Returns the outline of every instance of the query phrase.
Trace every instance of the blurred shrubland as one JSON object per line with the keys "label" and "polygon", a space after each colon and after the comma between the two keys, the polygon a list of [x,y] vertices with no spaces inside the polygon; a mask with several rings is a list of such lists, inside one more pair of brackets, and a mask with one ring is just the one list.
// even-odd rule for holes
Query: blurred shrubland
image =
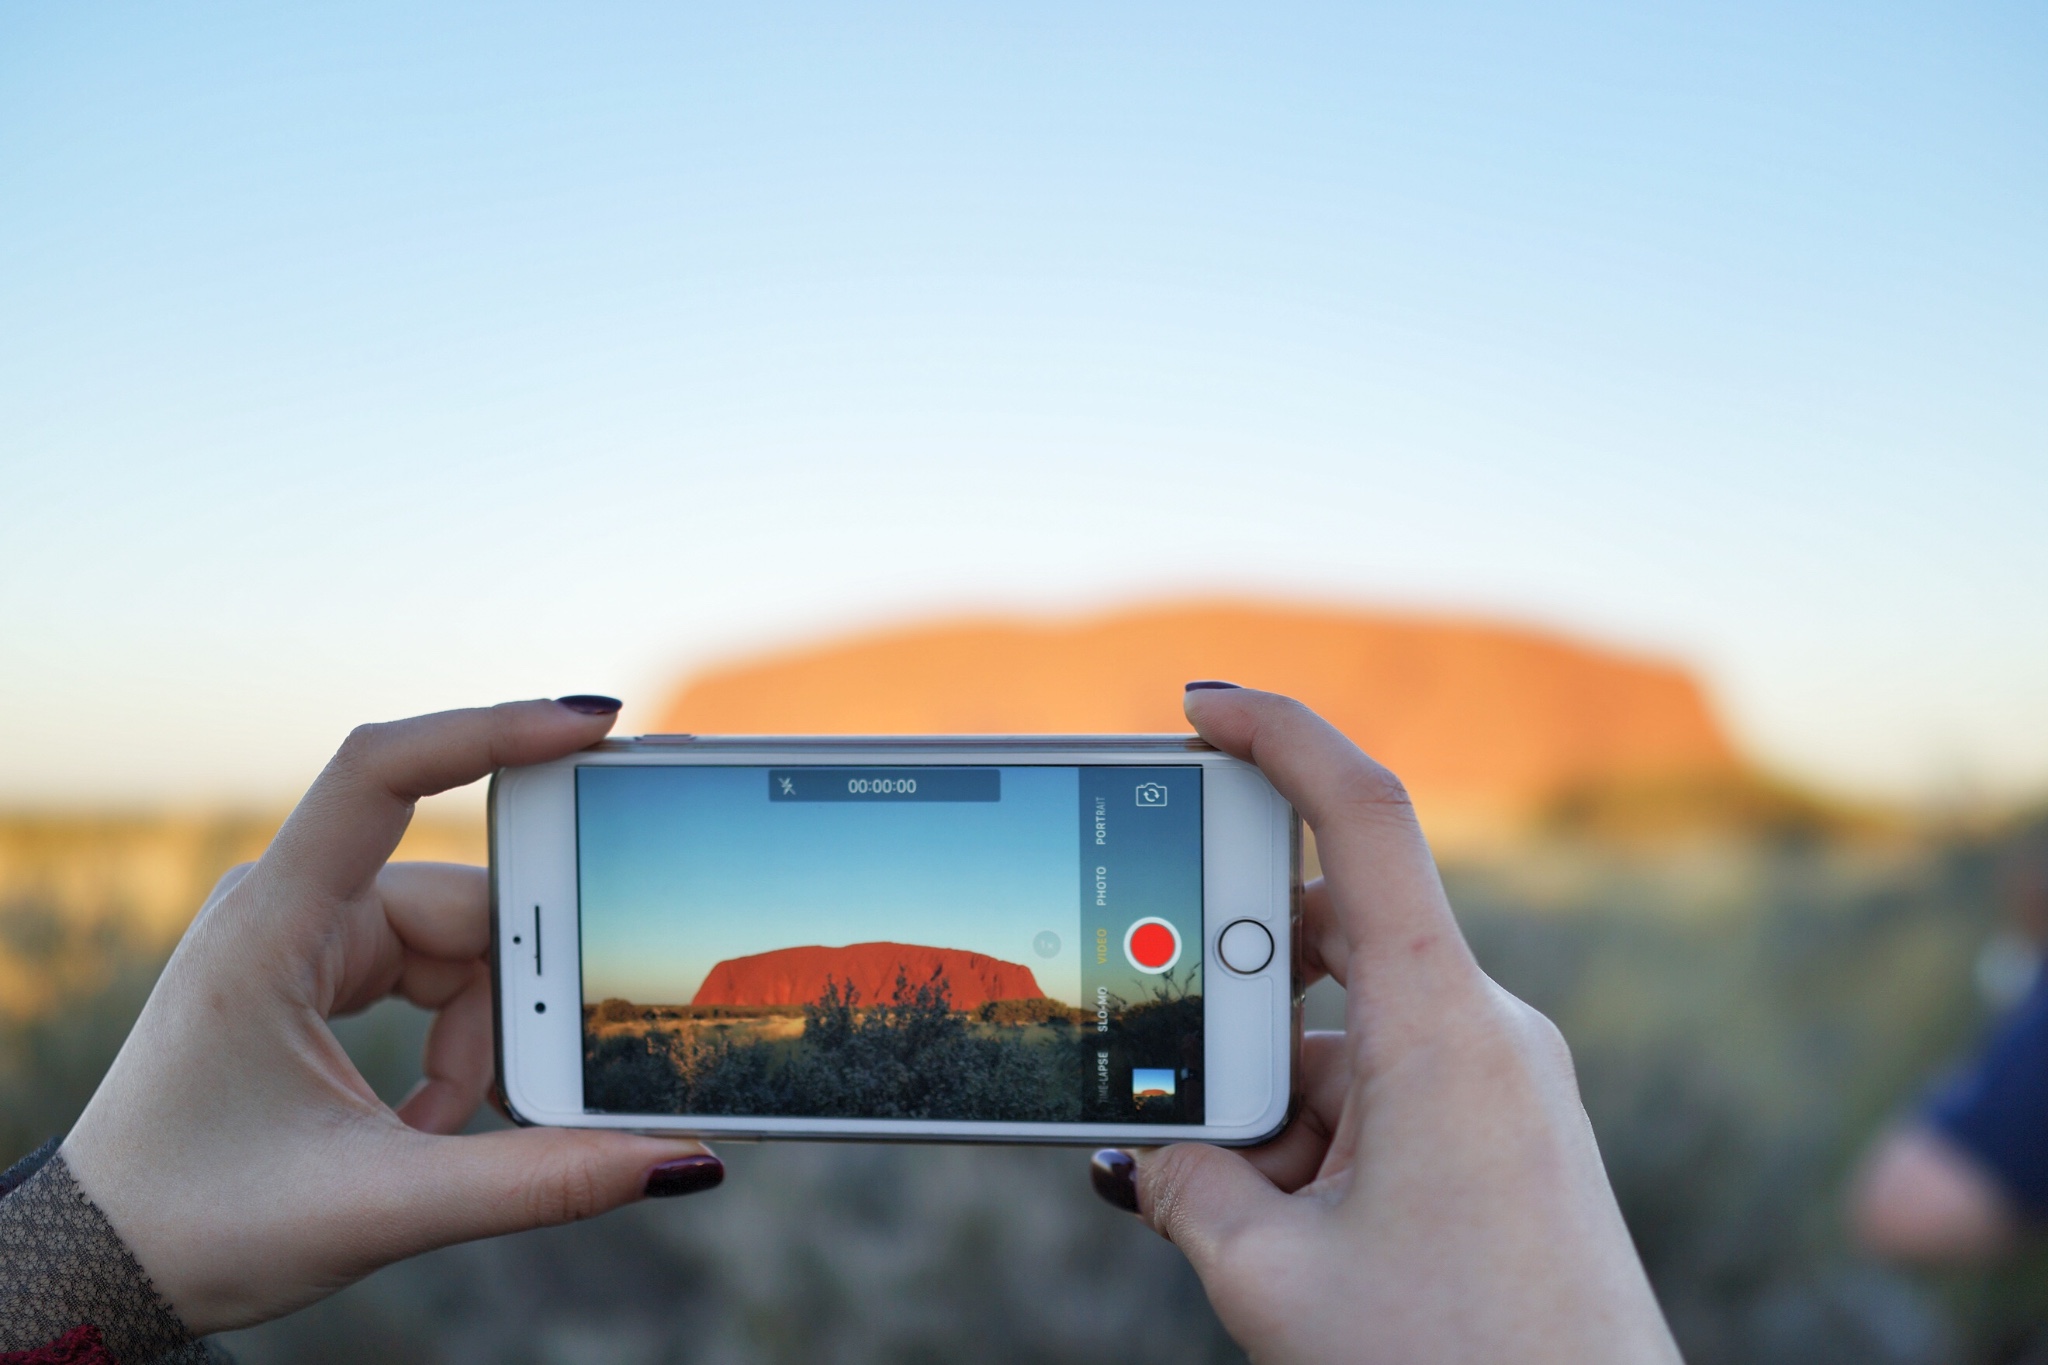
{"label": "blurred shrubland", "polygon": [[[1448,863],[1445,879],[1481,960],[1500,981],[1556,1019],[1572,1042],[1587,1102],[1628,1219],[1691,1362],[1995,1362],[2023,1360],[2048,1312],[2048,1265],[2032,1260],[1989,1276],[1911,1277],[1858,1258],[1841,1230],[1845,1180],[1862,1143],[1986,1022],[1974,979],[1979,958],[1999,930],[1995,867],[2018,827],[1936,831],[1834,812],[1810,820],[1797,803],[1677,802],[1652,817],[1586,818],[1627,803],[1609,797],[1572,804],[1537,837]],[[727,1186],[697,1200],[638,1208],[586,1225],[447,1250],[386,1271],[310,1311],[237,1337],[244,1360],[540,1361],[1236,1360],[1177,1253],[1091,1196],[1080,1151],[733,1144]],[[13,1157],[69,1124],[113,1054],[171,944],[173,895],[194,906],[225,865],[258,851],[272,823],[252,817],[69,822],[41,817],[1,823],[0,1156]],[[416,1078],[422,1016],[389,1002],[339,1028],[379,1091],[397,1096]],[[423,828],[406,852],[473,853],[478,830]],[[1326,984],[1311,996],[1313,1023],[1339,1025],[1343,998]]]}
{"label": "blurred shrubland", "polygon": [[[0,812],[0,1157],[9,1160],[69,1126],[109,1064],[171,948],[223,872],[260,854],[278,828],[283,813],[96,814]],[[481,863],[485,855],[483,830],[471,821],[420,820],[408,831],[400,857]]]}
{"label": "blurred shrubland", "polygon": [[613,999],[586,1008],[584,1080],[586,1106],[615,1112],[995,1120],[1053,1122],[1082,1119],[1081,1100],[1071,1081],[1081,1068],[1083,1034],[1070,1022],[1054,1028],[989,1023],[953,1009],[941,968],[915,985],[900,970],[890,999],[867,1002],[851,984],[828,978],[822,998],[800,1007],[800,1027],[766,1034],[739,1023],[632,1019],[635,1006]]}
{"label": "blurred shrubland", "polygon": [[1913,1278],[1862,1259],[1846,1244],[1843,1200],[1860,1150],[1988,1021],[1975,970],[2002,927],[1994,883],[2005,837],[1993,832],[1870,839],[1771,831],[1736,842],[1722,831],[1710,838],[1602,843],[1563,839],[1507,857],[1447,867],[1446,882],[1480,960],[1499,981],[1555,1020],[1571,1042],[1584,1096],[1625,1215],[1690,1362],[2014,1361],[2048,1311],[2048,1279],[2033,1265],[1987,1277]]}
{"label": "blurred shrubland", "polygon": [[[1511,837],[1454,847],[1445,880],[1481,961],[1502,983],[1554,1018],[1572,1043],[1586,1100],[1626,1216],[1692,1362],[1844,1362],[1975,1365],[2048,1359],[2048,1263],[2037,1257],[1988,1275],[1916,1278],[1863,1260],[1847,1245],[1842,1219],[1846,1180],[1863,1143],[1986,1025],[1989,1008],[1977,984],[2001,932],[1996,868],[2024,824],[1944,826],[1837,803],[1737,769],[1562,786]],[[1238,1359],[1177,1252],[1091,1196],[1081,1151],[732,1144],[725,1188],[676,1205],[646,1205],[588,1224],[443,1251],[385,1271],[305,1313],[236,1336],[244,1360],[534,1361],[1190,1361]],[[259,853],[277,820],[256,815],[67,816],[0,816],[0,1159],[66,1130],[112,1057],[184,923],[226,866]],[[337,1028],[379,1093],[396,1097],[416,1078],[424,1017],[390,1001]],[[400,856],[482,859],[480,826],[422,820]],[[1311,1025],[1341,1027],[1343,994],[1327,983],[1311,993]]]}

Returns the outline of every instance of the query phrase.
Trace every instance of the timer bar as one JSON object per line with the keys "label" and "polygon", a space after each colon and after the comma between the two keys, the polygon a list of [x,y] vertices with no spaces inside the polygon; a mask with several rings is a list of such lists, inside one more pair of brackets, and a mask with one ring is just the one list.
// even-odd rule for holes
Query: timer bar
{"label": "timer bar", "polygon": [[767,772],[770,802],[868,802],[891,803],[940,802],[997,802],[1001,799],[999,768],[916,766],[879,768],[825,767],[773,768]]}

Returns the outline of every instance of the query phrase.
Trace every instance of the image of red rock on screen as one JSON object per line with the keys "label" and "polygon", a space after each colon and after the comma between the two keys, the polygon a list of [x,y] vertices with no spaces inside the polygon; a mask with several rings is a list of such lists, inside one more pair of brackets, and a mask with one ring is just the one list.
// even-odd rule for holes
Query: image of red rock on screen
{"label": "image of red rock on screen", "polygon": [[[579,769],[578,842],[586,1109],[611,1113],[1026,1122],[1201,1122],[1199,774],[1192,770],[1057,767],[895,772],[651,766]],[[1180,794],[1141,805],[1136,793],[1169,785]],[[1162,943],[1130,946],[1150,924]]]}
{"label": "image of red rock on screen", "polygon": [[[962,950],[878,942],[837,947],[801,946],[718,962],[687,1005],[646,1004],[611,998],[585,1008],[586,1105],[608,1112],[1052,1122],[1119,1118],[1183,1122],[1170,1067],[1137,1077],[1129,1109],[1113,1114],[1083,1113],[1097,1065],[1096,1015],[1045,996],[1029,967]],[[1125,1007],[1123,1026],[1179,1035],[1191,1010],[1199,1038],[1199,996]]]}
{"label": "image of red rock on screen", "polygon": [[1079,1010],[1045,996],[1029,967],[962,950],[877,942],[836,947],[800,946],[720,961],[686,1005],[645,1005],[613,998],[586,1007],[586,1102],[592,1108],[621,1112],[737,1115],[1061,1121],[1081,1118],[1078,1047],[1084,1021]]}

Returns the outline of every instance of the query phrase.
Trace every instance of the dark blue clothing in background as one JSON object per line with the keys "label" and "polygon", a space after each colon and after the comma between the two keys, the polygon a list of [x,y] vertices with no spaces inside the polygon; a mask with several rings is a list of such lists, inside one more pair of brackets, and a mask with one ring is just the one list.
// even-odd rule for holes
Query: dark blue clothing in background
{"label": "dark blue clothing in background", "polygon": [[2006,1191],[2016,1208],[2032,1221],[2048,1221],[2048,972],[2043,973],[1976,1059],[1934,1091],[1926,1106],[1926,1118],[1938,1131],[1976,1158]]}

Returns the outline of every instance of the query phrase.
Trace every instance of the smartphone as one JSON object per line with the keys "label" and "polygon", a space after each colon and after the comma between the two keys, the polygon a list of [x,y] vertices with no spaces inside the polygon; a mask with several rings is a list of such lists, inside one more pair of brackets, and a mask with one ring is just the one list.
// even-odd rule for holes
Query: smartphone
{"label": "smartphone", "polygon": [[1300,823],[1258,770],[1189,737],[776,738],[648,736],[611,741],[559,761],[497,772],[489,793],[498,1077],[505,1109],[519,1123],[685,1133],[709,1137],[1146,1144],[1189,1139],[1246,1146],[1277,1134],[1294,1105],[1299,1044]]}

